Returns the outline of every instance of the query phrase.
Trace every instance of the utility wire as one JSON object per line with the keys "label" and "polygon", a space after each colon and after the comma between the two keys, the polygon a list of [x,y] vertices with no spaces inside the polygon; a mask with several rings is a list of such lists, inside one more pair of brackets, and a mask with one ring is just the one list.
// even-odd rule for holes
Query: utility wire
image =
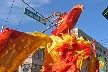
{"label": "utility wire", "polygon": [[8,17],[7,16],[5,23],[6,21],[5,25],[6,27],[6,23],[7,23],[11,12],[13,7],[12,7],[14,3],[14,0],[11,2],[13,2],[11,6],[11,9],[9,10]]}
{"label": "utility wire", "polygon": [[46,18],[41,14],[38,12],[27,3],[23,0],[22,0],[23,2],[24,3],[29,7],[37,14],[39,15],[44,19],[49,22],[50,22],[50,25],[44,30],[41,32],[44,33],[45,32],[54,26],[56,26],[56,24],[54,24],[54,20],[55,22],[59,17],[55,19],[51,22],[50,19],[54,17],[55,16],[61,16],[65,14],[67,12],[61,13],[63,12],[58,12]]}
{"label": "utility wire", "polygon": [[[42,18],[46,19],[44,16],[39,13],[27,3],[23,0],[22,0],[23,2],[24,3],[29,7],[37,14],[39,14]],[[49,22],[51,23],[49,24],[53,24],[49,26],[46,30],[42,31],[43,32],[44,32],[53,27],[54,25],[54,23],[50,21],[49,20],[49,19],[46,20]],[[53,16],[52,15],[52,17],[53,17]]]}
{"label": "utility wire", "polygon": [[[27,3],[23,0],[22,0],[27,6],[28,4],[28,8],[29,6],[35,13],[40,15],[41,17],[45,19],[45,17],[41,14],[38,12]],[[52,25],[53,23],[52,22],[48,20],[48,23],[49,21]]]}
{"label": "utility wire", "polygon": [[[23,18],[21,18],[18,24],[17,29],[18,31],[18,27],[19,27],[21,23],[24,18],[24,16],[23,14]],[[30,1],[28,4],[30,4],[32,2]],[[28,6],[27,7],[28,9]]]}

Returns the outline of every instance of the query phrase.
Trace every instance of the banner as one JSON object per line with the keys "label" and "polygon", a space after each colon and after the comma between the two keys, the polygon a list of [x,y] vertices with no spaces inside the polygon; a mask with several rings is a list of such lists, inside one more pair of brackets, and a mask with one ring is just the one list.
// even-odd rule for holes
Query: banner
{"label": "banner", "polygon": [[106,63],[103,57],[98,57],[99,63],[99,72],[106,72]]}

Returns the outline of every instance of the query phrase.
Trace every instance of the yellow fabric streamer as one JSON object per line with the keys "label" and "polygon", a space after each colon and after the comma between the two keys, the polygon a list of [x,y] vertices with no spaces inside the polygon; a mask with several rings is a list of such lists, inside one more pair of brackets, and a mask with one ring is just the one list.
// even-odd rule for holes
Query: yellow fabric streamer
{"label": "yellow fabric streamer", "polygon": [[3,56],[0,58],[0,72],[5,72],[9,71],[7,72],[12,72],[20,66],[25,60],[26,58],[27,60],[28,55],[31,54],[39,48],[41,48],[39,47],[45,48],[50,46],[52,42],[52,40],[48,35],[37,32],[32,32],[34,33],[30,34],[25,33],[16,39],[10,44],[7,46],[9,48],[5,48],[9,50],[6,50],[1,53],[0,54],[1,55]]}

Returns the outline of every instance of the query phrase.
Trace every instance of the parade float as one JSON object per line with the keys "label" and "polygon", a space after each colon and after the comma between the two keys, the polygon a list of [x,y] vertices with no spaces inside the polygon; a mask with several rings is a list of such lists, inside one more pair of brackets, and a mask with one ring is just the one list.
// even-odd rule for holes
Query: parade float
{"label": "parade float", "polygon": [[[81,71],[87,64],[86,72],[98,72],[98,61],[96,56],[95,41],[96,40],[92,40],[94,41],[84,40],[83,36],[79,37],[75,34],[74,33],[72,34],[68,32],[68,30],[72,30],[75,26],[84,8],[83,5],[77,4],[79,5],[74,6],[71,11],[66,13],[58,18],[57,21],[56,29],[52,31],[52,35],[50,36],[46,34],[39,32],[34,31],[33,33],[20,32],[16,30],[11,29],[5,26],[0,34],[0,72],[12,72],[18,68],[27,58],[30,54],[32,54],[39,48],[45,48],[44,53],[45,51],[44,62],[44,63],[41,70],[39,71],[44,72],[81,72]],[[59,22],[60,21],[62,22]]]}

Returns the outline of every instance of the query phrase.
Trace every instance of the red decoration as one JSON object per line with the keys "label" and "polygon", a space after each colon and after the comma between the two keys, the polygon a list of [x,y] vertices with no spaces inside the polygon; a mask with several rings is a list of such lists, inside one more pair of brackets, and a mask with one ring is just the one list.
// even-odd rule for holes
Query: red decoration
{"label": "red decoration", "polygon": [[21,32],[8,28],[4,28],[2,32],[0,34],[0,52],[2,52],[5,48],[6,47],[15,39],[24,33],[22,32]]}

